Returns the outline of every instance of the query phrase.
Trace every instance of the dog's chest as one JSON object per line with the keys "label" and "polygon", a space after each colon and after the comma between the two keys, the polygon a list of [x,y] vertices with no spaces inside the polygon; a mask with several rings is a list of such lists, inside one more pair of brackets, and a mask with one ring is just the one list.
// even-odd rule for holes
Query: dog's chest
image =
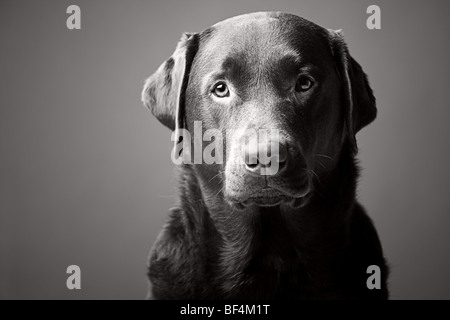
{"label": "dog's chest", "polygon": [[310,276],[298,259],[284,258],[277,256],[262,256],[254,259],[240,274],[233,286],[233,288],[229,293],[231,298],[244,299],[250,298],[253,299],[294,299],[310,297],[314,294],[314,289]]}

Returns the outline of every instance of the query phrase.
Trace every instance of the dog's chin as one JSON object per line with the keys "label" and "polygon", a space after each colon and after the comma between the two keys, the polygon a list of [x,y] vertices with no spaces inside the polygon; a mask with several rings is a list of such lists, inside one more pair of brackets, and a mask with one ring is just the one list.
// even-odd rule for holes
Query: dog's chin
{"label": "dog's chin", "polygon": [[272,188],[266,188],[250,196],[246,197],[234,197],[228,201],[232,207],[239,210],[243,210],[247,208],[252,206],[263,207],[267,207],[286,206],[293,209],[297,209],[303,207],[307,205],[311,196],[310,188],[293,196],[288,194]]}

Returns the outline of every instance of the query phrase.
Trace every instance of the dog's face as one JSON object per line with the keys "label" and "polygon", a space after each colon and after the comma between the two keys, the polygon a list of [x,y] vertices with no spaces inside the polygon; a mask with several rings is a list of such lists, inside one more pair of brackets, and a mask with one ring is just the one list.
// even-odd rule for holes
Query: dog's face
{"label": "dog's face", "polygon": [[[339,33],[325,29],[294,15],[275,13],[258,13],[228,19],[198,34],[184,35],[173,56],[167,60],[147,82],[143,94],[143,100],[160,121],[172,129],[184,128],[193,133],[196,120],[202,123],[202,132],[212,128],[217,129],[222,133],[224,154],[223,163],[194,165],[202,185],[207,187],[209,196],[220,196],[230,204],[240,208],[250,205],[269,206],[284,204],[296,207],[304,204],[314,191],[313,179],[322,177],[333,170],[343,145],[347,143],[356,151],[354,134],[374,119],[376,114],[375,102],[365,75],[358,64],[351,58]],[[205,143],[199,145],[193,139],[192,148],[206,148]],[[267,150],[270,158],[264,160],[262,153]],[[257,135],[249,138],[252,132]]]}

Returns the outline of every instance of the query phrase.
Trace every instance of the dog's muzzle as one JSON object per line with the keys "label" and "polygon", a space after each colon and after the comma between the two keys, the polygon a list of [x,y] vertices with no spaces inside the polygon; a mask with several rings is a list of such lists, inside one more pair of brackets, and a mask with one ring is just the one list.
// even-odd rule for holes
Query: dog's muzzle
{"label": "dog's muzzle", "polygon": [[[250,145],[244,145],[239,154],[241,162],[226,173],[227,187],[227,199],[232,206],[241,210],[251,205],[255,205],[263,207],[277,206],[283,204],[296,208],[306,204],[311,192],[311,182],[306,170],[300,165],[303,161],[296,161],[295,155],[300,154],[292,151],[294,149],[285,143],[277,141],[270,141],[265,145],[261,143]],[[275,142],[277,144],[274,149]]]}

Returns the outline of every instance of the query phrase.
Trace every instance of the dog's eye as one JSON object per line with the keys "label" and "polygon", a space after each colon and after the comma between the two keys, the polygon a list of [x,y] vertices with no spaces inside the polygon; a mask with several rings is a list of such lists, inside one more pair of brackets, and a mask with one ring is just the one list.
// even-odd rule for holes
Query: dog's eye
{"label": "dog's eye", "polygon": [[295,91],[298,92],[303,92],[307,91],[312,87],[313,83],[311,79],[309,77],[305,76],[300,76],[297,81],[295,87]]}
{"label": "dog's eye", "polygon": [[226,97],[229,96],[229,90],[227,86],[224,82],[219,82],[214,86],[212,91],[214,95],[220,98]]}

